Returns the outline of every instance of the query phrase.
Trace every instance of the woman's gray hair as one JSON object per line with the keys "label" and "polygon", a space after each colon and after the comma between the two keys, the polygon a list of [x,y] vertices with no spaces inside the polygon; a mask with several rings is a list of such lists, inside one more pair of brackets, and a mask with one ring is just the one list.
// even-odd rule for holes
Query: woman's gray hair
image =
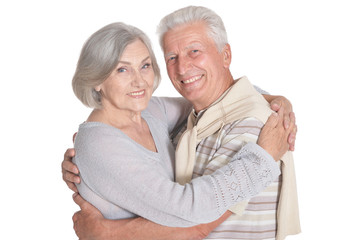
{"label": "woman's gray hair", "polygon": [[160,22],[157,29],[157,33],[159,34],[159,41],[161,46],[164,52],[164,44],[163,39],[165,34],[170,30],[178,26],[186,24],[190,24],[198,22],[203,22],[207,25],[208,29],[208,35],[215,43],[219,52],[221,52],[224,46],[228,43],[226,30],[223,23],[222,18],[213,11],[207,8],[199,6],[189,6],[178,10],[164,17]]}
{"label": "woman's gray hair", "polygon": [[107,25],[90,36],[88,40],[84,44],[82,48],[75,73],[73,77],[72,84],[73,90],[78,99],[85,105],[92,108],[101,108],[101,93],[96,91],[95,87],[101,84],[107,79],[118,64],[119,59],[123,53],[124,49],[130,44],[138,40],[142,41],[149,51],[150,56],[154,73],[154,84],[153,91],[158,87],[161,78],[159,68],[149,39],[144,32],[135,27],[122,23],[118,22]]}

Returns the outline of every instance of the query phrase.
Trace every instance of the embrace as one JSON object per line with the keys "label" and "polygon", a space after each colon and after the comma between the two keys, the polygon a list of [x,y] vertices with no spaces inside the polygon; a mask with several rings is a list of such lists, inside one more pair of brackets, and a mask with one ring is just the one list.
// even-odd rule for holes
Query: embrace
{"label": "embrace", "polygon": [[234,79],[230,70],[232,54],[224,25],[220,17],[209,8],[190,6],[178,10],[164,17],[157,28],[169,78],[175,88],[184,98],[151,97],[160,82],[160,71],[148,37],[138,28],[122,23],[112,23],[93,33],[83,46],[72,82],[74,93],[83,104],[94,109],[86,120],[80,127],[75,139],[74,149],[67,149],[62,165],[63,177],[69,188],[75,191],[74,200],[82,209],[73,216],[75,232],[80,239],[281,239],[300,232],[295,174],[292,155],[297,129],[291,103],[284,97],[270,95],[250,83],[246,77]]}

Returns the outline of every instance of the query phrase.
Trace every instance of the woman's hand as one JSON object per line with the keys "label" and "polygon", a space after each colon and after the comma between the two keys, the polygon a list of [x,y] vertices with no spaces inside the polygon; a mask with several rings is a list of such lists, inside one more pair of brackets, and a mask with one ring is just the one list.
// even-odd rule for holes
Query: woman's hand
{"label": "woman's hand", "polygon": [[61,165],[62,169],[62,173],[63,179],[71,190],[75,192],[78,192],[77,188],[75,184],[75,183],[79,184],[80,182],[80,177],[78,176],[79,172],[78,168],[76,166],[72,161],[72,159],[75,155],[75,150],[72,148],[68,148],[64,155],[64,159]]}
{"label": "woman's hand", "polygon": [[[274,97],[270,102],[271,109],[276,112],[278,112],[282,106],[284,109],[284,126],[287,130],[290,125],[291,119],[291,118],[295,118],[295,114],[294,114],[291,102],[286,98],[282,96],[274,96]],[[297,131],[297,127],[296,122],[293,128],[288,137],[289,149],[290,151],[294,151],[295,147],[295,142]]]}
{"label": "woman's hand", "polygon": [[289,115],[289,121],[286,129],[284,121],[285,117],[285,109],[281,106],[277,113],[273,113],[268,119],[261,132],[258,139],[257,144],[261,146],[264,149],[277,161],[289,150],[290,146],[288,140],[291,132],[294,131],[295,125],[295,117],[293,111]]}

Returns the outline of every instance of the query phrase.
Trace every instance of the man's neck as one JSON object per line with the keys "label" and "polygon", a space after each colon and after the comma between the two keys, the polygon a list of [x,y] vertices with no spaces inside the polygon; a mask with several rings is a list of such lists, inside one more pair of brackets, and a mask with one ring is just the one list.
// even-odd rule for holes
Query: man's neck
{"label": "man's neck", "polygon": [[196,102],[192,102],[195,113],[197,114],[202,111],[207,109],[209,107],[214,103],[218,101],[230,87],[234,84],[234,80],[232,76],[232,75],[229,74],[229,77],[228,77],[221,81],[225,81],[225,84],[221,85],[222,88],[221,91],[219,91],[217,95],[210,99],[205,99],[202,101]]}

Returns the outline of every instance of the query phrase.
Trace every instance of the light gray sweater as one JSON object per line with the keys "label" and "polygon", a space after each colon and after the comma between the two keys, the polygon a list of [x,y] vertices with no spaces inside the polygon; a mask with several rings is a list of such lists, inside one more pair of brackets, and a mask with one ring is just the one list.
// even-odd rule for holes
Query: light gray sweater
{"label": "light gray sweater", "polygon": [[280,173],[279,167],[270,155],[256,144],[248,143],[235,157],[229,164],[221,168],[212,174],[194,179],[184,186],[174,182],[174,149],[169,137],[172,130],[187,117],[190,107],[182,98],[159,98],[153,97],[147,109],[142,112],[142,116],[148,124],[156,145],[157,152],[149,151],[134,141],[117,128],[98,122],[89,122],[81,124],[75,141],[75,148],[76,154],[74,161],[80,170],[81,184],[77,187],[81,195],[101,211],[105,218],[112,219],[122,219],[140,216],[159,224],[174,227],[186,227],[213,221],[220,217],[227,209],[236,203],[236,199],[241,196],[240,200],[248,199],[257,194],[270,184]]}

